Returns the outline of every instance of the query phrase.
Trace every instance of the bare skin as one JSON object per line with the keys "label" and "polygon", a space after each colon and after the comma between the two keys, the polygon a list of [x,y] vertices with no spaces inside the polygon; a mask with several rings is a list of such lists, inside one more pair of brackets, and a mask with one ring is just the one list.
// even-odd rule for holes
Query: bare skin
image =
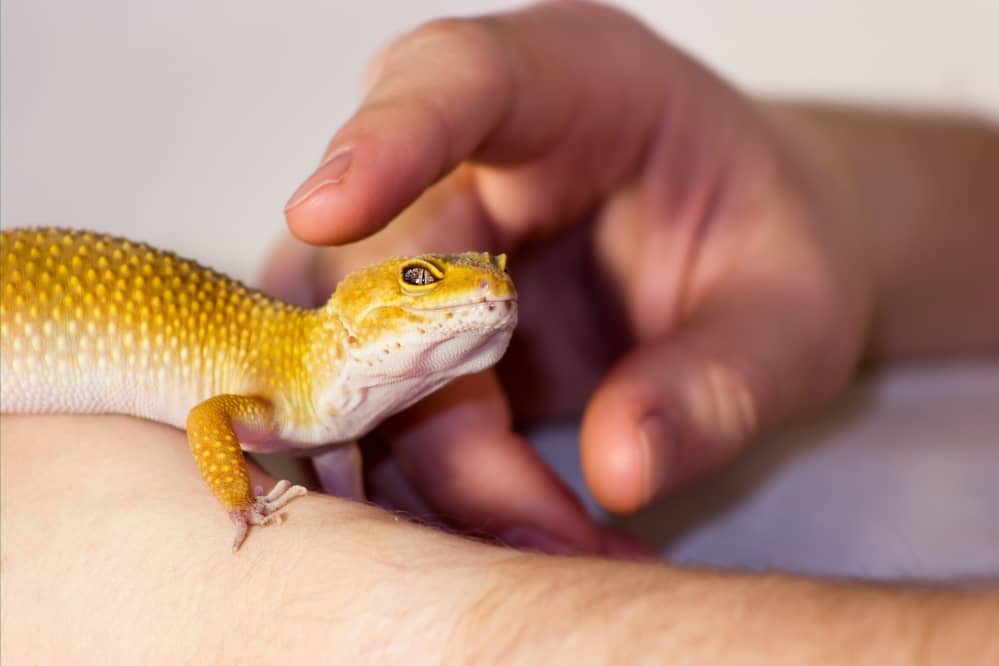
{"label": "bare skin", "polygon": [[[611,10],[573,2],[483,20],[435,23],[402,38],[379,59],[362,109],[332,140],[330,153],[351,146],[351,164],[329,162],[304,184],[287,213],[293,232],[311,242],[341,242],[366,236],[406,212],[370,240],[308,256],[302,246],[286,246],[269,269],[270,286],[311,300],[348,267],[388,253],[465,248],[511,249],[523,297],[525,345],[551,345],[541,365],[501,368],[499,377],[479,374],[385,427],[393,457],[375,473],[375,489],[405,503],[426,502],[457,523],[530,533],[526,540],[598,553],[612,540],[592,524],[511,426],[585,408],[582,447],[589,484],[605,506],[631,511],[726,462],[762,431],[818,408],[842,388],[863,358],[999,352],[995,283],[999,283],[999,133],[987,123],[761,102],[744,96],[629,19]],[[994,627],[999,594],[688,570],[661,564],[541,556],[491,547],[407,524],[371,507],[310,495],[283,528],[265,531],[236,560],[212,538],[223,525],[187,456],[180,431],[113,417],[5,417],[2,422],[3,663],[321,660],[360,663],[426,662],[633,663],[669,658],[676,663],[996,663],[999,653]],[[595,265],[625,331],[607,331],[593,303]],[[594,264],[566,263],[586,226],[592,219]],[[310,260],[314,291],[297,267]],[[539,318],[555,304],[570,317]],[[645,419],[661,413],[662,427]]]}
{"label": "bare skin", "polygon": [[[3,545],[2,663],[8,664],[63,663],[374,663],[659,663],[668,654],[674,663],[820,663],[825,664],[996,663],[999,647],[993,631],[997,594],[810,581],[786,576],[729,575],[653,564],[539,555],[488,546],[413,525],[367,505],[313,494],[296,502],[294,514],[281,527],[261,531],[235,556],[218,546],[217,532],[227,527],[188,458],[183,432],[125,417],[5,416],[0,424]],[[254,482],[273,483],[258,474]]]}

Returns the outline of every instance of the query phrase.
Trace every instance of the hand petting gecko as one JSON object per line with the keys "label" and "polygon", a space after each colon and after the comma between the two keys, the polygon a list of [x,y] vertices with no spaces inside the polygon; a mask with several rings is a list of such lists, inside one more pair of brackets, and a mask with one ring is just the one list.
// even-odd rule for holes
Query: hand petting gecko
{"label": "hand petting gecko", "polygon": [[362,496],[357,439],[385,419],[440,388],[454,378],[492,366],[503,356],[517,322],[517,294],[506,269],[506,257],[473,252],[388,259],[346,275],[325,305],[309,310],[278,301],[198,264],[143,244],[96,233],[47,228],[0,230],[0,360],[0,407],[4,413],[122,413],[185,428],[198,470],[236,525],[233,551],[241,546],[249,525],[267,524],[286,503],[307,491],[282,480],[266,495],[252,493],[243,451],[320,451],[339,446],[353,466],[354,496]]}

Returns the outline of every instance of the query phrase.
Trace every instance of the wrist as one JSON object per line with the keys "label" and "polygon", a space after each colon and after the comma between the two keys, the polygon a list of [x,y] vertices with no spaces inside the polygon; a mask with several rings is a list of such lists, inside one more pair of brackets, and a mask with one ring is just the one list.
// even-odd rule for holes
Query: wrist
{"label": "wrist", "polygon": [[[777,206],[798,222],[798,232],[807,236],[812,250],[811,265],[822,275],[824,308],[836,313],[834,318],[820,323],[822,328],[813,332],[825,339],[825,346],[837,367],[838,389],[846,384],[864,355],[875,322],[879,296],[877,285],[877,244],[873,226],[873,212],[859,173],[851,155],[851,146],[832,132],[822,116],[809,107],[783,102],[765,102],[761,106],[777,156],[776,176]],[[809,359],[818,364],[821,359]]]}
{"label": "wrist", "polygon": [[785,118],[792,117],[808,129],[807,133],[830,147],[855,203],[852,212],[865,243],[875,304],[865,354],[877,360],[933,354],[968,354],[995,353],[999,348],[999,316],[994,285],[999,283],[999,264],[995,248],[999,247],[999,225],[994,224],[999,206],[999,128],[977,117],[935,113],[911,114],[882,109],[780,104]]}

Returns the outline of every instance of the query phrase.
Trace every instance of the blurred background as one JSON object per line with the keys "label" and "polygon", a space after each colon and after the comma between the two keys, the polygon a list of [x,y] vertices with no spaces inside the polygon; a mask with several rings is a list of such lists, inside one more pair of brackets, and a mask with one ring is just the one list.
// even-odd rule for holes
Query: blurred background
{"label": "blurred background", "polygon": [[[281,210],[287,198],[314,166],[330,136],[357,104],[366,61],[388,40],[430,18],[511,8],[521,3],[437,0],[349,3],[332,0],[233,0],[154,2],[5,0],[0,7],[0,221],[5,226],[49,224],[113,231],[170,248],[253,283],[271,244],[285,232]],[[999,573],[999,364],[981,362],[906,368],[865,380],[828,415],[762,446],[717,480],[623,523],[679,560],[869,576],[933,578]],[[999,4],[993,0],[955,0],[949,3],[890,0],[816,1],[632,0],[620,3],[737,84],[760,93],[965,109],[999,118]],[[539,432],[539,445],[563,474],[580,488],[572,424]]]}

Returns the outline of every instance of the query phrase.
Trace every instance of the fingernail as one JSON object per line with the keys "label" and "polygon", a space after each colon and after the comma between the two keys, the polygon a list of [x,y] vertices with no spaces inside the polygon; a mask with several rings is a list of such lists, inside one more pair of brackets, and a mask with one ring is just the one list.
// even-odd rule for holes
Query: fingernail
{"label": "fingernail", "polygon": [[666,488],[673,463],[673,454],[675,442],[670,439],[670,434],[664,417],[656,412],[643,418],[639,424],[639,442],[642,450],[643,466],[644,502],[647,503],[661,494]]}
{"label": "fingernail", "polygon": [[306,201],[318,191],[328,186],[341,183],[345,177],[352,160],[352,151],[350,147],[345,147],[331,153],[320,165],[316,170],[296,191],[291,197],[284,209],[286,212],[292,210]]}
{"label": "fingernail", "polygon": [[517,549],[542,552],[557,555],[565,555],[577,553],[576,549],[547,533],[537,528],[528,526],[515,526],[504,531],[500,537],[503,542]]}

